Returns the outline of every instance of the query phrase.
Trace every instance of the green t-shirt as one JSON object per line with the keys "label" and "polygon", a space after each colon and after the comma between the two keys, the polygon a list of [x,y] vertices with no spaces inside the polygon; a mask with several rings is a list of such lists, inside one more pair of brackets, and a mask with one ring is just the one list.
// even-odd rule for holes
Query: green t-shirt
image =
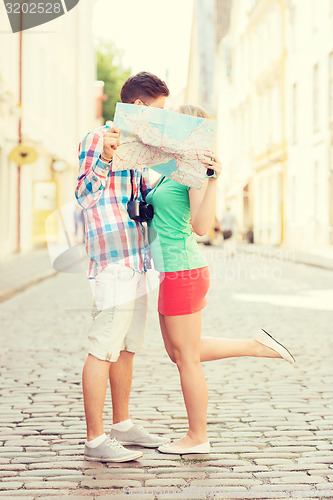
{"label": "green t-shirt", "polygon": [[168,178],[162,177],[154,189],[149,192],[146,198],[146,202],[152,204],[154,208],[154,215],[152,220],[148,224],[148,231],[150,247],[152,256],[156,270],[163,272],[169,272],[193,269],[207,266],[207,262],[201,253],[190,226],[190,213],[189,188]]}

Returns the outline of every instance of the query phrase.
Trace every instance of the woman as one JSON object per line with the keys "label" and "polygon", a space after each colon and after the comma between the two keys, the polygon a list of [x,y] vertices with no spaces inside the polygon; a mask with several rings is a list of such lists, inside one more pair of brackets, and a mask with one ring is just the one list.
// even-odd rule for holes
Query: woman
{"label": "woman", "polygon": [[[221,172],[221,163],[213,152],[207,151],[202,161],[205,167],[214,171],[214,175],[206,179],[201,190],[184,186],[163,176],[148,195],[146,201],[154,206],[154,216],[149,225],[149,237],[155,268],[160,272],[160,283],[158,307],[160,324],[165,347],[171,360],[176,363],[179,371],[182,390],[188,417],[189,427],[187,434],[181,439],[159,447],[159,452],[180,454],[209,453],[210,444],[207,438],[206,421],[208,398],[207,385],[200,362],[232,357],[247,356],[282,358],[291,363],[295,361],[287,349],[277,342],[266,332],[262,330],[252,339],[240,340],[205,337],[201,337],[201,311],[206,305],[206,296],[209,286],[209,271],[205,260],[193,235],[193,231],[199,235],[204,235],[214,222],[217,180]],[[205,111],[195,106],[183,106],[178,110],[183,113],[204,118],[208,117]]]}

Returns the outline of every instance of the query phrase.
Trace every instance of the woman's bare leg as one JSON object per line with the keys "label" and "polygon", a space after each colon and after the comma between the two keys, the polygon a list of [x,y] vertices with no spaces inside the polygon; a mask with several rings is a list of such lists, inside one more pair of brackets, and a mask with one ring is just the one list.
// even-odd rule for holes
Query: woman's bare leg
{"label": "woman's bare leg", "polygon": [[175,442],[176,446],[187,447],[191,447],[203,443],[207,441],[206,426],[207,415],[208,395],[207,385],[201,365],[200,358],[201,311],[190,315],[174,316],[164,316],[160,314],[160,323],[165,346],[170,357],[177,365],[179,371],[182,390],[188,417],[189,425],[189,429],[185,437]]}

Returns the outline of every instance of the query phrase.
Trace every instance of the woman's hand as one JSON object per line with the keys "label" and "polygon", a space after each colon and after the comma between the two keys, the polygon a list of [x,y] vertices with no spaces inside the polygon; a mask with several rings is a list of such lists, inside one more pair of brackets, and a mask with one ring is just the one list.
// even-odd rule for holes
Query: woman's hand
{"label": "woman's hand", "polygon": [[208,152],[203,154],[205,158],[204,158],[203,162],[208,171],[208,169],[210,169],[214,170],[216,174],[216,177],[210,177],[210,179],[216,180],[221,173],[222,169],[222,166],[220,161],[214,152]]}
{"label": "woman's hand", "polygon": [[216,181],[222,170],[221,163],[215,153],[208,151],[204,155],[203,163],[207,169],[212,169],[216,174],[216,176],[205,179],[204,184],[201,190],[190,187],[189,193],[192,227],[194,232],[201,236],[202,235],[206,234],[213,224],[216,211],[216,199],[217,183],[212,181]]}

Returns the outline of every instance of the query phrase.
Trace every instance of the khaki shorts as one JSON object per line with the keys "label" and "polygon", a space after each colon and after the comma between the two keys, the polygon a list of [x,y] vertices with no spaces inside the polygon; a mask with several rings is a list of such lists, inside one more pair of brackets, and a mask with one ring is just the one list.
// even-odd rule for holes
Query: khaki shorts
{"label": "khaki shorts", "polygon": [[135,353],[142,351],[146,328],[147,306],[146,273],[140,273],[128,267],[117,264],[111,264],[97,275],[94,279],[90,280],[95,299],[92,310],[93,321],[88,333],[88,352],[100,360],[115,362],[123,350]]}

